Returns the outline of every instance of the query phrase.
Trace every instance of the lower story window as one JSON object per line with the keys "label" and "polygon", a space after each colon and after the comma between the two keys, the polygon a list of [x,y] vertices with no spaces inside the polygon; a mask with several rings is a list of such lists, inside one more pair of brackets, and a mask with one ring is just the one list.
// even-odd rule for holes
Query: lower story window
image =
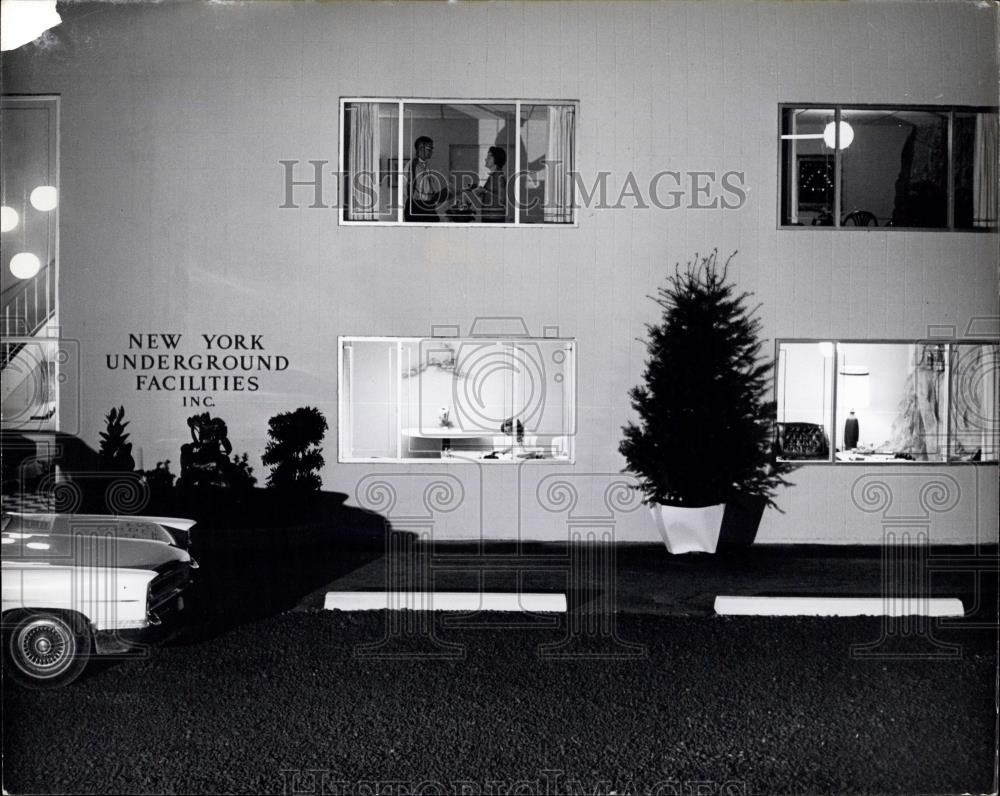
{"label": "lower story window", "polygon": [[1000,346],[993,342],[898,341],[894,342],[816,341],[778,341],[776,450],[782,459],[849,462],[974,462],[997,461],[1000,454]]}
{"label": "lower story window", "polygon": [[575,343],[567,339],[423,338],[388,338],[344,337],[340,339],[339,461],[392,460],[396,461],[441,460],[496,462],[571,461],[575,420]]}

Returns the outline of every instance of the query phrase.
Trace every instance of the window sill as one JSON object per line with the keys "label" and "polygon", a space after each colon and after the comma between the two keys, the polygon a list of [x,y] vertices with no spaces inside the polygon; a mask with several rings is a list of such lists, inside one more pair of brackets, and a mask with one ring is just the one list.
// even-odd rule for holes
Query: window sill
{"label": "window sill", "polygon": [[998,228],[961,228],[927,227],[877,226],[855,226],[851,225],[838,227],[801,224],[786,224],[777,226],[778,231],[800,231],[807,230],[815,232],[839,232],[844,231],[864,233],[890,232],[895,233],[903,232],[934,233],[951,233],[994,234],[998,233]]}
{"label": "window sill", "polygon": [[430,223],[395,221],[353,221],[341,219],[338,225],[348,227],[360,227],[381,228],[390,227],[431,229],[448,228],[459,228],[463,229],[474,228],[501,229],[576,229],[580,226],[578,221],[563,223],[548,222],[542,223],[515,223],[511,222],[497,223],[471,222],[444,222]]}
{"label": "window sill", "polygon": [[338,458],[338,464],[390,464],[429,465],[454,464],[458,465],[481,464],[489,466],[532,465],[575,465],[575,458],[546,458],[488,459],[477,457],[456,455],[446,457],[406,458],[382,457],[360,458]]}
{"label": "window sill", "polygon": [[867,466],[903,466],[907,467],[920,466],[950,467],[955,466],[995,466],[1000,464],[998,460],[969,461],[965,460],[939,461],[895,459],[870,459],[858,458],[849,460],[813,459],[778,459],[779,462],[792,464],[796,467],[806,465]]}

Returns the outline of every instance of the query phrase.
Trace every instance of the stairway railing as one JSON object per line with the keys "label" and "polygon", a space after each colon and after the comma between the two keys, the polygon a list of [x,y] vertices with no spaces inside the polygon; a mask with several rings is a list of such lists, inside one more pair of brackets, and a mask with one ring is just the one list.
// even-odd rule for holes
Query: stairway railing
{"label": "stairway railing", "polygon": [[[51,261],[32,278],[20,281],[0,294],[2,305],[2,325],[4,337],[29,337],[34,335],[45,326],[55,312],[55,294],[54,261]],[[5,368],[23,347],[23,342],[5,342],[0,357],[0,369]]]}

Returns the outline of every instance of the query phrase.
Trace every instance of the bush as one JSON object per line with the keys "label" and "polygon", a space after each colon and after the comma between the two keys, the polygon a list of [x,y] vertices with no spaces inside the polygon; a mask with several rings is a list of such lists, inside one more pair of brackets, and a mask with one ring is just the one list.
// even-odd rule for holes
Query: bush
{"label": "bush", "polygon": [[294,489],[304,491],[315,491],[321,488],[321,480],[318,472],[325,463],[320,445],[328,428],[327,420],[318,409],[311,407],[300,407],[293,412],[277,414],[269,420],[268,442],[262,460],[271,470],[266,482],[268,487],[279,489]]}

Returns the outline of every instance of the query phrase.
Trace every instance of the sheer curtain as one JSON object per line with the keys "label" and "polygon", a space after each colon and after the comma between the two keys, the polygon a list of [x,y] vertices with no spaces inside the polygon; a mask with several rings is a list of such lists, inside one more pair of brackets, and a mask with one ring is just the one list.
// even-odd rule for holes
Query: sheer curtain
{"label": "sheer curtain", "polygon": [[997,226],[998,156],[998,119],[996,114],[988,113],[976,114],[973,187],[973,226],[978,227],[994,228]]}
{"label": "sheer curtain", "polygon": [[378,221],[380,202],[380,180],[379,103],[352,103],[349,107],[349,138],[347,175],[349,183],[347,189],[347,219],[357,221]]}
{"label": "sheer curtain", "polygon": [[942,344],[917,344],[910,347],[910,359],[909,370],[903,389],[903,397],[899,404],[897,417],[893,423],[893,437],[892,444],[894,451],[908,453],[917,460],[936,460],[943,449],[940,444],[942,437],[941,409],[945,364],[945,350]]}
{"label": "sheer curtain", "polygon": [[546,172],[544,204],[544,221],[548,223],[571,223],[573,198],[572,172],[574,168],[573,158],[575,129],[575,110],[574,106],[554,105],[548,107],[548,142],[545,165]]}

